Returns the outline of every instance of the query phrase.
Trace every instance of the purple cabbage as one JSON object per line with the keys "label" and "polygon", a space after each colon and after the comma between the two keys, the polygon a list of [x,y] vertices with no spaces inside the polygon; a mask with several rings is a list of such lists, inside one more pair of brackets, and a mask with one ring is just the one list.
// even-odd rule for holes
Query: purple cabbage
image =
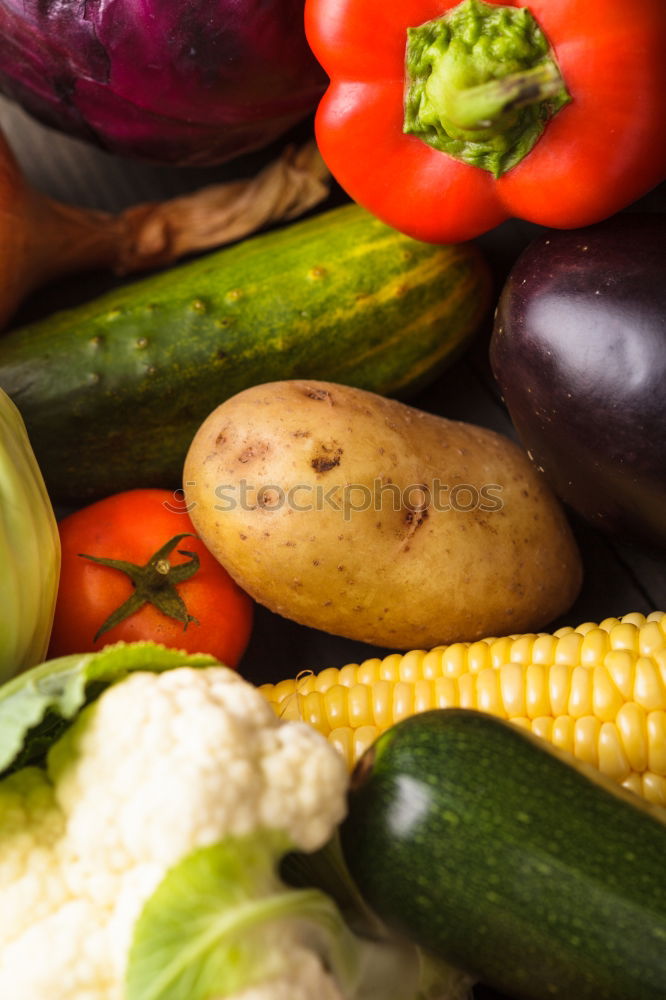
{"label": "purple cabbage", "polygon": [[0,90],[42,121],[117,154],[163,163],[195,166],[219,163],[270,143],[313,110],[327,82],[307,45],[303,24],[304,0],[0,0]]}

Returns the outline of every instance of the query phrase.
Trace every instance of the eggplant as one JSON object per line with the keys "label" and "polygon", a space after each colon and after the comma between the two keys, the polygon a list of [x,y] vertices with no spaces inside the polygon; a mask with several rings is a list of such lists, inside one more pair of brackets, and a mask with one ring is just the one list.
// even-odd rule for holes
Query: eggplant
{"label": "eggplant", "polygon": [[490,345],[490,366],[521,442],[562,500],[599,529],[617,536],[666,548],[666,213],[627,212],[585,229],[544,232],[525,249],[510,271],[499,298]]}

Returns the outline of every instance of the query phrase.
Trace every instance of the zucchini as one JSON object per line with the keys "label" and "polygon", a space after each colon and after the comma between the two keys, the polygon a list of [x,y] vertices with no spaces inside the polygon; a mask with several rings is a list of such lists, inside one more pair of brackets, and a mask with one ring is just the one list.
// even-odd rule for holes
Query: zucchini
{"label": "zucchini", "polygon": [[263,382],[304,377],[345,383],[385,394],[404,394],[430,381],[475,333],[490,302],[490,275],[475,246],[438,246],[417,242],[384,225],[356,205],[347,205],[248,240],[112,291],[100,298],[9,333],[0,340],[0,383],[21,411],[52,497],[79,501],[138,486],[180,487],[183,460],[197,427],[217,405],[243,389]]}
{"label": "zucchini", "polygon": [[666,826],[656,810],[591,770],[579,766],[530,734],[496,717],[466,709],[440,709],[407,718],[384,733],[361,760],[353,777],[348,817],[341,826],[341,844],[349,870],[367,902],[388,925],[494,988],[514,998],[597,1000],[663,1000],[666,996]]}

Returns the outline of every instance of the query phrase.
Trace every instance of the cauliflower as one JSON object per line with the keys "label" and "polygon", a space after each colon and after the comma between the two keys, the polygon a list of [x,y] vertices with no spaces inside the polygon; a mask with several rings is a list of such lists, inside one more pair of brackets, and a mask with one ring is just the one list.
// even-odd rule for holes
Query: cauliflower
{"label": "cauliflower", "polygon": [[7,1000],[460,1000],[469,996],[470,979],[447,966],[430,966],[416,946],[395,940],[362,906],[346,913],[354,932],[333,898],[345,876],[335,862],[328,871],[335,888],[312,888],[310,878],[287,886],[278,867],[284,855],[296,862],[328,857],[346,808],[348,773],[341,755],[313,728],[302,722],[280,720],[255,686],[211,659],[137,642],[47,662],[0,687],[0,997]]}
{"label": "cauliflower", "polygon": [[[325,844],[344,814],[348,774],[341,758],[318,733],[304,723],[280,722],[258,690],[225,667],[182,668],[159,674],[137,673],[107,689],[97,702],[86,708],[49,752],[47,768],[25,767],[0,783],[0,996],[21,1000],[124,1000],[127,962],[136,923],[144,906],[170,870],[195,849],[261,832],[272,845],[271,861],[290,848],[311,851]],[[260,995],[339,999],[339,989],[316,955],[294,943],[289,977],[280,985],[280,974],[265,995],[256,984],[238,994],[237,1000],[258,1000]]]}

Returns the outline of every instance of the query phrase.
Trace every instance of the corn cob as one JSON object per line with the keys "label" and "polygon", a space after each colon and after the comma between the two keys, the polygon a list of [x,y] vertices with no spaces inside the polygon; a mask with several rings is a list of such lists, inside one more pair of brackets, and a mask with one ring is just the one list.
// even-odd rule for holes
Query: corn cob
{"label": "corn cob", "polygon": [[350,768],[382,731],[406,716],[432,708],[459,706],[485,711],[520,725],[591,765],[651,802],[666,806],[666,612],[654,612],[646,616],[637,613],[561,629],[553,633],[515,635],[389,655],[315,673],[307,671],[295,678],[260,687],[280,717],[304,719],[322,732],[342,752]]}

